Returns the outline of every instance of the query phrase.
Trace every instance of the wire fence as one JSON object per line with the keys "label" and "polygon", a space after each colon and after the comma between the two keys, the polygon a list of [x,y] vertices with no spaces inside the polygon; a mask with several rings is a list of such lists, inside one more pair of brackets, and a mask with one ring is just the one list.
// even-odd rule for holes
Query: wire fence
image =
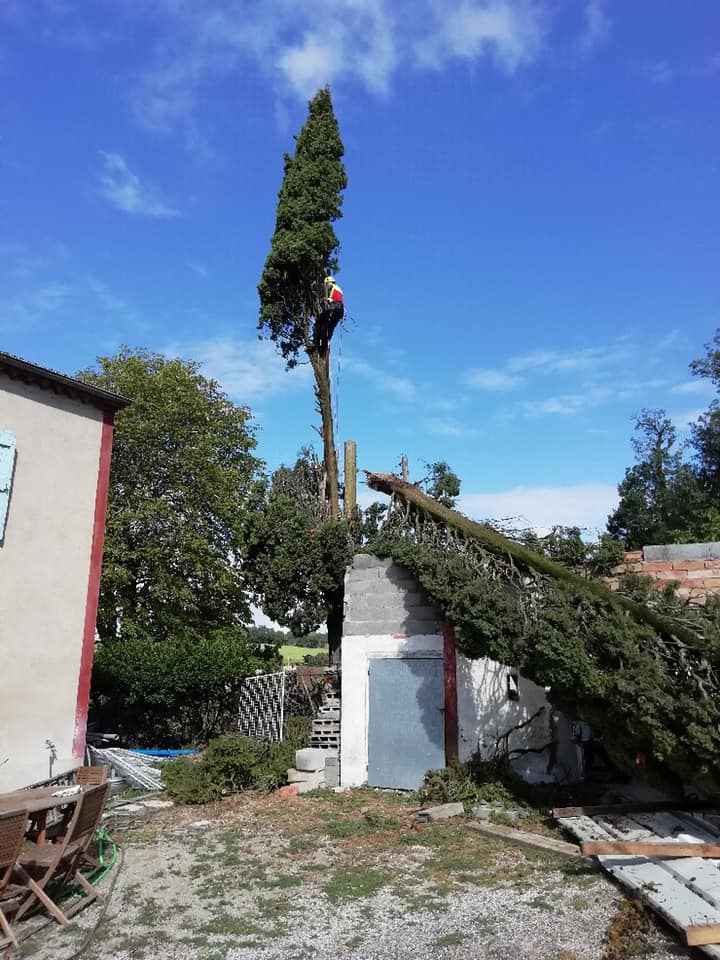
{"label": "wire fence", "polygon": [[321,700],[321,694],[317,686],[304,672],[288,669],[281,671],[247,678],[241,687],[238,714],[238,731],[248,737],[274,742],[283,741],[288,717],[293,716],[316,716]]}

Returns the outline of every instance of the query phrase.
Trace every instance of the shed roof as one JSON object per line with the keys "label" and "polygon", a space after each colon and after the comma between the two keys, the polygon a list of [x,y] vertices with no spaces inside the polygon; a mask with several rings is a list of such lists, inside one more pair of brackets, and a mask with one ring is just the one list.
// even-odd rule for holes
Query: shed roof
{"label": "shed roof", "polygon": [[129,405],[131,400],[88,384],[76,378],[67,376],[56,371],[36,365],[13,355],[0,351],[0,374],[6,375],[11,379],[34,384],[42,388],[77,399],[113,413]]}

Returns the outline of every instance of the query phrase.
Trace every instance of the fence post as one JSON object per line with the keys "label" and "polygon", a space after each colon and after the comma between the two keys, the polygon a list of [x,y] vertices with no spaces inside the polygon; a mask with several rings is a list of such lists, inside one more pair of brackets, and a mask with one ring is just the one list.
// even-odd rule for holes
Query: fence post
{"label": "fence post", "polygon": [[284,715],[285,693],[285,685],[286,671],[283,669],[281,676],[280,707],[280,719],[279,738],[279,742],[282,742],[284,738]]}

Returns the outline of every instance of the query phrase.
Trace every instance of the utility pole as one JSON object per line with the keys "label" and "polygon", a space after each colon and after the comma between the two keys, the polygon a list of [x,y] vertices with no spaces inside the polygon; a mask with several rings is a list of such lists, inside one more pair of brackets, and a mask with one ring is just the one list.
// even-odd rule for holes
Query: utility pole
{"label": "utility pole", "polygon": [[401,459],[401,471],[402,479],[405,483],[409,481],[408,457],[404,454]]}
{"label": "utility pole", "polygon": [[357,505],[357,451],[355,441],[349,440],[344,443],[344,509],[346,520],[351,521]]}

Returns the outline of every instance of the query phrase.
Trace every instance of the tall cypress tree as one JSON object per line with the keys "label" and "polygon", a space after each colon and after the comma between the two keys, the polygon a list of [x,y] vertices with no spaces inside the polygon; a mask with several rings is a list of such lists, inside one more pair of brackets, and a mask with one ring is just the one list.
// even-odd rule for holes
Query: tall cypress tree
{"label": "tall cypress tree", "polygon": [[342,159],[344,150],[328,87],[323,88],[310,100],[308,118],[297,139],[294,156],[285,155],[283,180],[279,193],[274,234],[258,288],[260,299],[259,330],[279,347],[288,369],[296,366],[303,352],[309,360],[314,374],[316,399],[321,418],[324,460],[330,516],[335,520],[339,515],[338,472],[332,416],[330,373],[330,331],[327,337],[319,337],[318,321],[323,305],[324,277],[338,270],[338,242],[333,223],[341,217],[342,193],[348,183]]}

